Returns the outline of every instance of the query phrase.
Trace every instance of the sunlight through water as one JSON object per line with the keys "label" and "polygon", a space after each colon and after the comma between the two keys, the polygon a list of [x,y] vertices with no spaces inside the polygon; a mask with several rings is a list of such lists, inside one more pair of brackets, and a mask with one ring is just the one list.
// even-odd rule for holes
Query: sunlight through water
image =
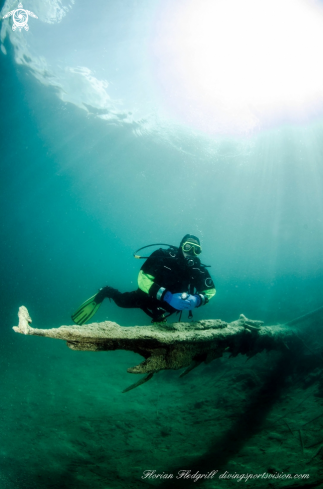
{"label": "sunlight through water", "polygon": [[176,8],[172,2],[161,7],[156,25],[154,52],[156,58],[155,73],[165,100],[172,115],[186,123],[209,133],[223,133],[248,132],[280,122],[308,120],[322,111],[323,91],[323,69],[320,60],[320,48],[323,44],[323,9],[318,2],[299,0],[271,1],[247,0],[243,2],[236,0],[219,1],[215,0],[191,0],[178,2]]}

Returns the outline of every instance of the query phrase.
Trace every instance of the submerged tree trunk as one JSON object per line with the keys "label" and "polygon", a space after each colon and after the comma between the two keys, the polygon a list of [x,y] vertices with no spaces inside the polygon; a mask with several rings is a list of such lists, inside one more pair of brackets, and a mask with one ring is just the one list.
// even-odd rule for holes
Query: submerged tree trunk
{"label": "submerged tree trunk", "polygon": [[[128,369],[128,373],[149,374],[143,381],[150,379],[154,373],[164,369],[178,369],[188,367],[182,376],[203,362],[208,363],[227,352],[234,356],[240,353],[249,357],[265,350],[280,350],[286,352],[297,349],[302,348],[302,341],[297,337],[296,331],[285,325],[263,326],[262,321],[250,320],[243,315],[236,321],[227,323],[219,319],[186,323],[182,322],[169,324],[161,323],[145,326],[123,327],[113,322],[108,321],[80,326],[74,325],[48,329],[39,329],[30,327],[31,319],[27,309],[22,305],[18,312],[19,322],[18,327],[12,327],[16,332],[27,335],[33,335],[65,340],[69,349],[89,351],[127,350],[140,354],[145,360],[141,363]],[[139,381],[135,386],[143,382]]]}

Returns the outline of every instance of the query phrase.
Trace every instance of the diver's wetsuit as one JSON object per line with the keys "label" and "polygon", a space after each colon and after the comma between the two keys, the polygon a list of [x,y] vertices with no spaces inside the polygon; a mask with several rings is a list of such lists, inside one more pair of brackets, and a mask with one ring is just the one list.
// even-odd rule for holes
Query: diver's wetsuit
{"label": "diver's wetsuit", "polygon": [[201,299],[201,305],[206,304],[216,293],[213,282],[207,269],[202,265],[197,257],[192,258],[194,262],[193,266],[188,266],[188,263],[180,251],[176,252],[172,249],[158,249],[147,259],[141,268],[138,278],[138,283],[139,287],[136,291],[123,293],[116,290],[110,295],[117,305],[124,308],[140,308],[156,321],[161,320],[162,316],[165,311],[171,314],[179,312],[166,302],[158,299],[160,289],[164,288],[172,293],[185,292],[192,294],[196,293],[200,295]]}
{"label": "diver's wetsuit", "polygon": [[165,310],[172,314],[177,311],[168,304],[164,302],[162,303],[158,300],[150,297],[140,289],[138,289],[135,291],[122,293],[118,291],[115,291],[113,296],[111,297],[114,301],[119,307],[128,308],[138,308],[142,309],[142,310],[156,321],[161,318]]}

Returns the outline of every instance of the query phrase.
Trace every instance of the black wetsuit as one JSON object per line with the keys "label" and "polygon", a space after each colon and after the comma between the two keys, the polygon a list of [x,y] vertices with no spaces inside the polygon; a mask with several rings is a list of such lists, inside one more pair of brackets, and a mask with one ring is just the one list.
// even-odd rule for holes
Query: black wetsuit
{"label": "black wetsuit", "polygon": [[215,293],[214,284],[207,269],[201,264],[199,258],[195,257],[190,257],[193,264],[188,262],[184,257],[181,251],[176,252],[172,249],[158,249],[146,260],[141,269],[138,279],[139,287],[136,291],[123,293],[116,291],[111,297],[118,306],[125,308],[140,308],[155,321],[162,320],[162,316],[165,311],[171,314],[179,312],[166,302],[155,298],[161,286],[172,293],[187,292],[191,294],[198,293],[204,294],[205,298],[204,304],[209,301],[207,294],[209,293],[211,298]]}

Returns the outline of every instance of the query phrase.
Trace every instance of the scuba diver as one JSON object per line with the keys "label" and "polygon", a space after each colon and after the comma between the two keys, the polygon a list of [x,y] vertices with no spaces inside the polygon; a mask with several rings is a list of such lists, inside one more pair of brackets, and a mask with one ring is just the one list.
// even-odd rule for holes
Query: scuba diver
{"label": "scuba diver", "polygon": [[[180,314],[179,321],[183,310],[189,310],[189,318],[193,317],[192,310],[207,304],[216,292],[213,281],[205,265],[201,264],[199,257],[202,251],[200,241],[196,236],[188,234],[182,238],[179,248],[171,245],[166,249],[161,248],[155,251],[148,257],[144,257],[134,254],[135,258],[147,259],[141,268],[138,278],[138,290],[122,293],[109,286],[102,287],[99,292],[83,303],[77,311],[72,316],[73,321],[78,325],[82,325],[94,315],[105,298],[111,299],[121,308],[139,308],[152,318],[152,323],[159,322],[166,322],[166,318],[175,313]],[[148,245],[138,249],[135,253],[145,248],[156,245]],[[164,245],[164,243],[158,243],[157,245]]]}

